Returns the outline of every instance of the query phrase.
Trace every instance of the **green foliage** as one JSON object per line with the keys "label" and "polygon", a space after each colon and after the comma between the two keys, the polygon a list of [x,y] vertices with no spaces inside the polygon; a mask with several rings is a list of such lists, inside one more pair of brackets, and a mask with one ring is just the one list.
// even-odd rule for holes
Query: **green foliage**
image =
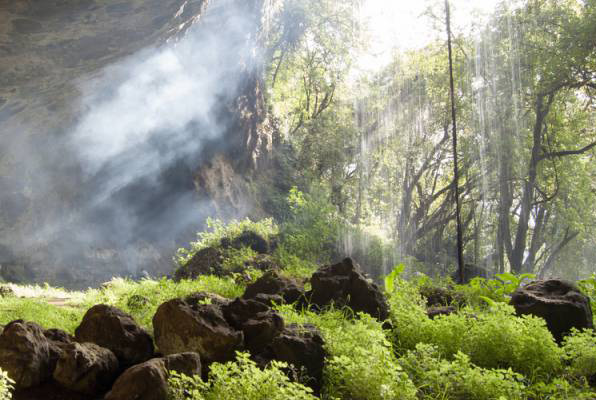
{"label": "green foliage", "polygon": [[539,382],[527,388],[525,398],[533,400],[592,400],[596,398],[596,392],[583,382],[575,382],[567,380],[563,378],[556,378],[549,382]]}
{"label": "green foliage", "polygon": [[358,319],[346,318],[346,312],[332,309],[320,314],[305,311],[298,313],[289,306],[280,306],[280,310],[287,323],[312,324],[319,328],[325,340],[325,348],[328,353],[324,371],[325,384],[324,389],[324,398],[335,399],[403,400],[415,398],[416,389],[397,362],[391,344],[386,337],[380,323],[373,318],[366,314],[358,314]]}
{"label": "green foliage", "polygon": [[294,187],[290,191],[287,199],[291,210],[291,215],[281,228],[281,243],[285,251],[302,259],[316,263],[322,263],[329,262],[337,244],[339,229],[339,224],[334,207],[330,204],[320,195],[303,193]]}
{"label": "green foliage", "polygon": [[179,265],[183,265],[190,260],[195,253],[202,249],[209,247],[219,247],[222,239],[225,238],[232,240],[236,238],[245,231],[251,231],[257,233],[265,239],[269,240],[278,234],[279,229],[271,218],[263,219],[255,223],[249,219],[239,220],[233,220],[226,224],[222,220],[207,218],[207,224],[208,230],[197,233],[198,240],[190,244],[190,249],[179,249],[176,256],[176,261]]}
{"label": "green foliage", "polygon": [[393,281],[397,288],[390,294],[391,317],[394,327],[394,340],[399,351],[413,350],[419,342],[435,345],[441,356],[451,359],[459,352],[468,355],[473,363],[483,368],[511,368],[515,371],[523,374],[531,380],[543,379],[560,372],[562,354],[546,327],[543,319],[530,316],[516,317],[512,307],[501,303],[495,303],[493,307],[487,310],[464,307],[457,313],[444,316],[439,316],[432,320],[426,316],[424,302],[414,284],[398,279]]}
{"label": "green foliage", "polygon": [[564,358],[568,365],[568,370],[571,375],[578,377],[590,377],[596,375],[596,333],[592,330],[577,331],[574,327],[571,334],[564,338],[563,346]]}
{"label": "green foliage", "polygon": [[14,388],[14,381],[8,377],[7,373],[0,368],[0,400],[8,400],[12,399],[12,391]]}
{"label": "green foliage", "polygon": [[[164,278],[160,280],[144,280],[137,282],[124,279],[115,279],[104,285],[103,289],[95,290],[89,290],[86,294],[85,299],[79,304],[80,310],[85,310],[96,304],[107,304],[115,306],[132,315],[137,322],[148,331],[152,333],[152,319],[158,307],[166,301],[176,298],[184,297],[200,291],[217,294],[229,298],[241,296],[245,288],[239,285],[232,277],[222,278],[210,275],[208,276],[201,276],[193,280],[182,280],[177,282]],[[77,321],[72,327],[76,326]]]}
{"label": "green foliage", "polygon": [[236,400],[285,400],[289,399],[304,400],[313,400],[317,399],[312,394],[312,390],[298,383],[291,382],[283,371],[287,364],[279,361],[274,361],[264,370],[259,369],[256,364],[247,353],[237,353],[236,362],[220,363],[211,364],[208,382],[203,382],[199,376],[188,377],[173,372],[169,380],[172,400],[219,400],[223,399]]}
{"label": "green foliage", "polygon": [[80,322],[84,313],[83,309],[69,305],[59,306],[48,303],[45,299],[10,297],[0,299],[0,325],[6,325],[7,323],[17,319],[21,319],[29,321],[34,321],[46,329],[58,327],[70,333],[74,333],[74,330]]}
{"label": "green foliage", "polygon": [[470,304],[480,304],[488,299],[491,306],[491,300],[497,302],[508,302],[512,293],[520,287],[524,283],[534,280],[537,276],[534,274],[523,274],[517,275],[510,273],[504,273],[500,274],[496,274],[494,279],[479,277],[475,277],[466,285],[457,285],[456,290],[464,295]]}
{"label": "green foliage", "polygon": [[592,308],[593,314],[596,314],[596,274],[592,274],[592,276],[588,278],[581,280],[577,281],[577,285],[584,294],[590,298],[590,303]]}
{"label": "green foliage", "polygon": [[405,264],[399,264],[392,269],[391,273],[387,275],[384,279],[384,284],[385,292],[390,294],[394,292],[397,288],[395,282],[395,281],[400,279],[405,269]]}
{"label": "green foliage", "polygon": [[455,355],[452,362],[441,357],[439,352],[435,346],[421,343],[416,346],[415,350],[409,351],[400,359],[400,363],[411,377],[419,389],[419,399],[485,400],[522,399],[524,388],[522,381],[522,376],[510,370],[480,368],[472,364],[468,356],[460,352]]}

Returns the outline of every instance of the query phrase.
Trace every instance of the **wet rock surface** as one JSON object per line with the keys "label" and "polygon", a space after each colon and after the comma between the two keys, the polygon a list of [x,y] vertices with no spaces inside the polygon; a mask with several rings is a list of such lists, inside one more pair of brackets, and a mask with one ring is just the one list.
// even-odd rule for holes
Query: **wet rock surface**
{"label": "wet rock surface", "polygon": [[517,314],[522,315],[528,314],[540,317],[544,319],[549,330],[557,342],[561,342],[564,336],[570,332],[571,328],[583,329],[588,328],[593,328],[593,317],[589,298],[581,293],[579,289],[571,282],[555,279],[533,282],[519,289],[512,294],[510,304],[514,306]]}
{"label": "wet rock surface", "polygon": [[153,357],[154,350],[153,341],[150,335],[137,324],[131,316],[114,307],[106,305],[96,305],[87,311],[81,323],[75,331],[75,337],[78,342],[90,342],[106,348],[112,351],[117,357],[122,368],[143,362]]}
{"label": "wet rock surface", "polygon": [[15,383],[15,388],[22,389],[38,385],[49,379],[52,375],[51,366],[50,351],[48,341],[44,335],[43,330],[40,326],[32,322],[26,322],[21,320],[17,320],[6,325],[0,337],[0,368],[7,372],[9,376]]}
{"label": "wet rock surface", "polygon": [[57,363],[52,377],[61,385],[70,390],[91,395],[104,392],[109,389],[117,377],[119,370],[119,364],[115,355],[109,350],[92,343],[72,343],[62,346],[62,353]]}
{"label": "wet rock surface", "polygon": [[305,297],[309,300],[311,305],[320,309],[333,304],[337,307],[347,306],[356,312],[365,312],[382,321],[388,318],[389,312],[389,307],[384,296],[378,286],[366,279],[357,265],[349,257],[339,263],[322,267],[313,274],[310,281],[313,289],[306,293]]}
{"label": "wet rock surface", "polygon": [[175,371],[189,376],[201,374],[201,364],[199,355],[196,353],[182,353],[180,354],[175,354],[161,358],[155,358],[127,369],[117,380],[110,391],[105,395],[105,400],[128,400],[132,399],[153,400],[167,400],[168,392],[168,383],[167,381],[170,371]]}

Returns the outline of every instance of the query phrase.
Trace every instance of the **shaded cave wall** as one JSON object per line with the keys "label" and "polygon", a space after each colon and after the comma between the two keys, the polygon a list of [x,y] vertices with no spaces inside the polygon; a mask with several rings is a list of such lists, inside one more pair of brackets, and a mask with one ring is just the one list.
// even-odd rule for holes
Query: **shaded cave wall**
{"label": "shaded cave wall", "polygon": [[[94,286],[114,276],[159,276],[171,272],[174,250],[191,240],[208,215],[227,218],[263,214],[255,197],[253,180],[268,169],[274,131],[266,116],[263,95],[263,70],[258,49],[263,11],[263,0],[176,0],[112,2],[99,0],[23,1],[0,1],[0,207],[0,274],[4,279],[20,282],[45,282],[75,288]],[[227,7],[237,7],[253,21],[251,33],[246,38],[256,48],[249,59],[238,59],[239,86],[237,92],[221,99],[215,115],[224,127],[224,135],[209,141],[197,153],[175,160],[150,179],[141,178],[118,191],[111,200],[110,205],[86,209],[102,177],[85,178],[77,158],[70,153],[65,138],[79,117],[78,103],[80,83],[93,78],[106,66],[148,46],[163,46],[182,37],[190,27],[211,30],[221,27],[220,12]],[[115,204],[126,208],[135,217],[126,240],[120,240],[118,215],[110,208]],[[193,199],[193,206],[179,203],[182,197]],[[60,228],[48,228],[50,222],[60,221]],[[74,211],[83,216],[73,218]]]}

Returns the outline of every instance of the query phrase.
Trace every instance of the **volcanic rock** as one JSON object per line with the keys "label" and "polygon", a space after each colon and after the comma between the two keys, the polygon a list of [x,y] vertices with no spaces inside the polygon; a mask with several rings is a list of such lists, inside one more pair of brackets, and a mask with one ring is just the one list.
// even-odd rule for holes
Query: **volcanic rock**
{"label": "volcanic rock", "polygon": [[223,314],[228,323],[237,330],[243,332],[246,348],[252,352],[258,351],[268,345],[284,328],[284,321],[280,315],[262,303],[252,300],[246,300],[238,298],[226,306],[222,307]]}
{"label": "volcanic rock", "polygon": [[155,341],[161,353],[167,355],[186,352],[196,352],[206,364],[233,360],[235,351],[242,348],[243,340],[243,334],[231,327],[225,319],[220,308],[214,304],[202,304],[192,305],[181,299],[173,299],[159,306],[153,318]]}
{"label": "volcanic rock", "polygon": [[190,376],[201,373],[201,364],[199,355],[196,353],[183,353],[179,354],[175,354],[161,358],[155,358],[127,369],[115,382],[110,392],[105,396],[105,400],[129,400],[133,399],[146,400],[167,400],[168,392],[168,381],[169,371],[175,371]]}
{"label": "volcanic rock", "polygon": [[99,394],[104,392],[109,389],[116,378],[119,370],[119,364],[117,359],[113,352],[107,349],[92,343],[71,343],[66,344],[62,347],[63,351],[54,371],[53,376],[56,381],[66,388],[78,392],[89,394]]}
{"label": "volcanic rock", "polygon": [[456,308],[452,306],[432,306],[434,307],[429,307],[426,312],[427,316],[431,319],[433,319],[438,316],[443,315],[449,315],[457,312]]}
{"label": "volcanic rock", "polygon": [[174,277],[176,280],[187,279],[194,279],[202,275],[215,275],[220,276],[224,274],[222,263],[223,263],[223,255],[221,251],[214,247],[208,247],[198,251],[187,263],[179,267],[175,272]]}
{"label": "volcanic rock", "polygon": [[512,295],[510,303],[515,307],[517,314],[522,315],[528,314],[540,317],[544,319],[549,330],[559,344],[565,335],[569,333],[572,328],[582,329],[593,328],[593,317],[589,298],[581,293],[577,287],[569,282],[556,279],[536,281],[516,290]]}
{"label": "volcanic rock", "polygon": [[[317,328],[312,325],[299,326],[294,324],[289,324],[281,334],[274,338],[270,346],[272,359],[283,361],[293,366],[295,374],[299,374],[303,369],[311,379],[307,384],[317,393],[320,391],[323,381],[323,369],[326,353],[324,349],[324,341]],[[295,376],[295,381],[299,376]]]}
{"label": "volcanic rock", "polygon": [[50,370],[53,371],[64,350],[65,345],[71,343],[75,340],[71,335],[66,332],[59,329],[48,329],[43,332],[44,336],[48,339],[48,342],[50,354]]}
{"label": "volcanic rock", "polygon": [[360,271],[360,267],[349,258],[345,258],[342,262],[332,265],[322,267],[311,276],[311,281],[312,290],[306,293],[306,298],[310,299],[310,304],[318,308],[322,308],[332,304],[338,307],[349,306],[354,312],[365,312],[382,321],[388,318],[389,308],[384,295],[376,284],[368,281]]}
{"label": "volcanic rock", "polygon": [[294,279],[284,277],[275,271],[269,271],[253,283],[247,286],[243,295],[243,299],[252,299],[263,302],[270,305],[274,302],[279,304],[281,299],[287,304],[294,303],[304,296],[304,291]]}
{"label": "volcanic rock", "polygon": [[43,333],[43,329],[38,325],[32,322],[27,322],[20,320],[16,320],[6,325],[0,337],[0,368],[9,374],[8,375],[15,383],[16,389],[26,388],[38,385],[50,377],[52,373],[51,369],[50,354],[48,341]]}
{"label": "volcanic rock", "polygon": [[151,358],[154,353],[153,341],[150,335],[137,324],[131,316],[116,308],[111,306],[101,304],[95,306],[88,310],[79,326],[75,331],[75,337],[78,342],[90,342],[106,348],[112,351],[117,357],[121,367],[123,368],[143,362]]}
{"label": "volcanic rock", "polygon": [[260,235],[253,231],[247,230],[242,232],[239,236],[234,239],[230,242],[231,247],[238,249],[245,248],[249,248],[256,252],[260,254],[265,254],[269,253],[270,247],[268,241]]}

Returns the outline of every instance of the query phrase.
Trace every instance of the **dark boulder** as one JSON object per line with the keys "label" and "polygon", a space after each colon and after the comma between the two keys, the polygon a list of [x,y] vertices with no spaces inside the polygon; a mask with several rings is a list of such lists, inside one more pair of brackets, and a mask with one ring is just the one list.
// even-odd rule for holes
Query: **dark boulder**
{"label": "dark boulder", "polygon": [[75,337],[78,342],[90,342],[106,348],[112,351],[117,357],[121,367],[123,368],[143,362],[149,359],[153,356],[154,350],[153,341],[150,335],[138,325],[130,315],[114,307],[106,305],[96,305],[87,311],[80,325],[75,329]]}
{"label": "dark boulder", "polygon": [[187,352],[196,352],[207,365],[213,362],[221,362],[233,360],[235,355],[235,351],[242,348],[243,340],[243,334],[230,326],[224,317],[219,306],[212,304],[200,304],[192,305],[181,299],[173,299],[159,306],[153,318],[155,341],[161,353],[166,355]]}
{"label": "dark boulder", "polygon": [[447,288],[431,286],[423,286],[418,289],[420,293],[426,300],[426,306],[430,308],[431,307],[438,307],[449,306],[453,304],[462,304],[465,302],[465,298],[461,295],[453,290]]}
{"label": "dark boulder", "polygon": [[282,333],[274,338],[270,346],[271,358],[276,360],[283,361],[291,365],[294,380],[298,380],[302,372],[305,372],[308,377],[306,384],[312,388],[316,394],[320,392],[323,381],[323,370],[326,353],[324,349],[324,342],[322,337],[316,327],[309,325],[300,326],[293,324],[286,327]]}
{"label": "dark boulder", "polygon": [[220,276],[224,274],[224,270],[222,265],[224,257],[222,252],[218,249],[213,247],[208,247],[198,251],[187,263],[179,267],[175,272],[174,279],[178,280],[185,279],[194,279],[202,275],[208,275],[210,274]]}
{"label": "dark boulder", "polygon": [[540,317],[544,319],[549,330],[557,342],[561,342],[564,336],[570,332],[571,328],[584,329],[593,327],[593,317],[589,298],[581,293],[577,287],[569,282],[556,279],[536,281],[516,290],[512,295],[510,302],[515,308],[518,315],[524,315],[528,314]]}
{"label": "dark boulder", "polygon": [[269,253],[270,249],[269,242],[264,238],[260,235],[253,231],[248,230],[244,231],[237,237],[230,242],[230,246],[237,249],[245,248],[249,248],[256,252],[260,254],[265,254]]}
{"label": "dark boulder", "polygon": [[333,265],[322,267],[311,276],[311,281],[312,290],[306,293],[306,298],[310,300],[310,304],[318,308],[322,308],[332,304],[338,307],[348,306],[356,312],[365,312],[382,321],[388,318],[389,308],[385,297],[377,285],[367,280],[358,267],[349,257],[341,262]]}
{"label": "dark boulder", "polygon": [[66,344],[62,347],[62,354],[57,364],[53,374],[54,380],[66,388],[74,391],[91,395],[96,394],[101,394],[108,390],[117,377],[119,370],[118,360],[112,351],[92,343],[72,343]]}
{"label": "dark boulder", "polygon": [[448,315],[458,312],[456,308],[452,306],[434,306],[429,308],[428,308],[426,312],[428,317],[432,319],[436,318],[437,316]]}
{"label": "dark boulder", "polygon": [[9,286],[5,285],[1,285],[0,288],[0,297],[15,297],[16,295],[13,289]]}
{"label": "dark boulder", "polygon": [[74,337],[66,332],[59,329],[48,329],[43,332],[48,342],[50,354],[50,370],[54,371],[55,367],[63,352],[64,346],[74,341]]}
{"label": "dark boulder", "polygon": [[259,351],[268,345],[284,328],[284,321],[280,315],[262,303],[252,300],[247,300],[238,298],[222,308],[223,314],[228,323],[237,330],[243,333],[246,348],[252,352]]}
{"label": "dark boulder", "polygon": [[32,322],[27,322],[20,320],[16,320],[6,325],[0,337],[0,368],[5,371],[14,382],[17,389],[27,388],[38,385],[50,378],[52,374],[49,344],[40,326]]}
{"label": "dark boulder", "polygon": [[161,358],[155,358],[127,369],[115,382],[110,392],[105,396],[104,400],[168,400],[168,379],[170,371],[175,371],[189,376],[201,374],[201,364],[199,355],[196,353],[182,353],[180,354],[175,354]]}
{"label": "dark boulder", "polygon": [[184,301],[190,305],[191,307],[195,307],[201,304],[213,304],[220,307],[224,305],[229,304],[231,300],[222,296],[213,293],[203,292],[198,292],[191,294],[184,298]]}
{"label": "dark boulder", "polygon": [[283,300],[286,304],[290,304],[296,302],[304,296],[304,289],[293,279],[284,277],[275,271],[269,271],[253,283],[247,286],[242,297],[245,299],[252,299],[270,304],[274,302],[279,303],[279,300]]}

